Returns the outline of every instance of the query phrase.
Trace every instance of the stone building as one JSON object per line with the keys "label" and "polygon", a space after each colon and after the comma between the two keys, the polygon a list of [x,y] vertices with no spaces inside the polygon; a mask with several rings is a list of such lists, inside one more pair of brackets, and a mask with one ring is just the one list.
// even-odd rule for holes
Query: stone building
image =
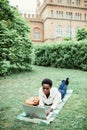
{"label": "stone building", "polygon": [[30,25],[31,25],[31,32],[30,36],[33,42],[35,43],[39,43],[53,41],[59,41],[65,37],[69,37],[74,40],[76,32],[78,29],[79,28],[87,28],[87,0],[43,0],[43,1],[42,5],[39,0],[37,0],[37,3],[36,14],[31,16],[30,14],[26,13],[27,14],[22,14],[23,17],[28,20]]}

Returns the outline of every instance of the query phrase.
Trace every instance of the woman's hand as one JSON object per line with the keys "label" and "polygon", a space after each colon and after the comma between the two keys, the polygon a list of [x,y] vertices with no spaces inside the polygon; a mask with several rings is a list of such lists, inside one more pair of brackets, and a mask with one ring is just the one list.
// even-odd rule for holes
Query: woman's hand
{"label": "woman's hand", "polygon": [[54,108],[49,108],[51,109],[46,110],[46,115],[49,115],[51,111],[52,113],[53,109]]}

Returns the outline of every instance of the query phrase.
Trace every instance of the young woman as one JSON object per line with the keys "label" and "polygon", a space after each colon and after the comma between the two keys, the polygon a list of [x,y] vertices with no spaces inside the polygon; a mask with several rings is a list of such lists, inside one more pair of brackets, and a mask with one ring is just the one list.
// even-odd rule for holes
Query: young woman
{"label": "young woman", "polygon": [[46,115],[48,115],[52,110],[53,112],[53,108],[54,110],[61,101],[61,96],[60,92],[58,92],[57,88],[53,87],[52,86],[52,81],[49,79],[44,79],[41,84],[42,86],[39,90],[39,97],[40,103],[39,101],[39,106],[44,107],[46,105],[51,107],[47,110],[46,111]]}

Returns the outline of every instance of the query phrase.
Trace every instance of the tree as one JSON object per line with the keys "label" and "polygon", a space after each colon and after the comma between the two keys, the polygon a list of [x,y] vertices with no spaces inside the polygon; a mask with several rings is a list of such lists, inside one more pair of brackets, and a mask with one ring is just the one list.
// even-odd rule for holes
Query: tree
{"label": "tree", "polygon": [[17,9],[15,7],[11,7],[9,4],[8,0],[0,0],[0,71],[0,75],[5,75],[3,74],[11,73],[15,70],[19,71],[26,70],[30,70],[31,58],[32,47],[32,43],[29,37],[30,28],[28,24],[18,13]]}
{"label": "tree", "polygon": [[78,41],[82,40],[87,39],[87,30],[85,28],[81,28],[80,30],[79,28],[76,34],[76,37]]}

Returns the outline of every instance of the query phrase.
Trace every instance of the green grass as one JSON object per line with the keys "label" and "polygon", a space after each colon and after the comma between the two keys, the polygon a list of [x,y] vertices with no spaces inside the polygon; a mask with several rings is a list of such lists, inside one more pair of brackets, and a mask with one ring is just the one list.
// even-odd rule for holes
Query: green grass
{"label": "green grass", "polygon": [[[68,69],[64,69],[48,67],[43,67],[33,66],[33,71],[19,74],[15,74],[10,76],[2,77],[0,79],[0,129],[3,130],[87,130],[87,72],[76,70]],[[45,78],[49,78],[52,79],[53,83],[53,86],[57,87],[60,84],[61,80],[67,78],[65,77],[69,77],[70,79],[70,83],[68,87],[69,89],[73,89],[74,91],[72,95],[60,112],[54,121],[49,125],[41,125],[27,122],[21,121],[16,119],[17,115],[23,112],[22,104],[25,100],[31,96],[36,95],[38,95],[38,91],[41,85],[41,81]]]}

